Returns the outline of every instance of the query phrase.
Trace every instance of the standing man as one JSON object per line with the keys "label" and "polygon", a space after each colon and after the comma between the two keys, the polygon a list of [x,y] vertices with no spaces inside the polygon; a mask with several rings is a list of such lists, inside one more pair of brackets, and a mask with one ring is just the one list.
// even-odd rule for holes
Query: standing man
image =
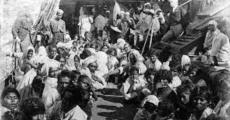
{"label": "standing man", "polygon": [[91,32],[92,22],[93,24],[93,19],[90,15],[89,17],[89,14],[86,8],[80,8],[82,9],[82,13],[80,14],[83,14],[79,16],[79,24],[78,22],[80,32],[80,36],[84,38],[86,37],[84,36],[86,32]]}
{"label": "standing man", "polygon": [[162,41],[169,41],[170,39],[179,37],[183,32],[184,31],[182,25],[182,19],[184,12],[182,8],[178,6],[178,0],[169,0],[170,4],[171,8],[172,6],[172,10],[169,14],[169,19],[168,17],[169,21],[168,20],[169,24],[169,29],[167,33],[162,37]]}
{"label": "standing man", "polygon": [[[19,42],[21,52],[22,51],[26,51],[28,46],[29,46],[33,43],[31,43],[31,39],[29,38],[31,38],[30,34],[33,26],[33,21],[29,13],[24,11],[23,11],[18,17],[13,25],[12,30],[13,39],[14,39],[18,42]],[[15,52],[17,52],[16,50]]]}
{"label": "standing man", "polygon": [[55,19],[51,20],[50,27],[51,27],[51,31],[53,35],[53,40],[50,44],[56,45],[58,42],[64,42],[64,37],[66,33],[66,25],[64,21],[62,19],[64,12],[63,10],[59,9],[56,14],[56,15]]}

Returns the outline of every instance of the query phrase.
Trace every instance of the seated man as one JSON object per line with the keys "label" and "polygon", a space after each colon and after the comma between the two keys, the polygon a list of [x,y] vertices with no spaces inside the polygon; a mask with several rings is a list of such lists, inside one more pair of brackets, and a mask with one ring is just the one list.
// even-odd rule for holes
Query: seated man
{"label": "seated man", "polygon": [[213,27],[209,29],[213,29],[214,32],[215,30],[215,36],[212,42],[212,46],[210,52],[211,59],[212,63],[213,63],[218,66],[225,66],[225,68],[230,66],[230,46],[229,39],[225,34],[221,33],[217,27],[215,26],[211,26]]}
{"label": "seated man", "polygon": [[217,22],[213,20],[211,21],[209,21],[208,26],[208,30],[206,34],[205,40],[203,44],[204,50],[205,51],[211,50],[212,46],[212,43],[216,36],[219,32],[219,30],[217,28]]}

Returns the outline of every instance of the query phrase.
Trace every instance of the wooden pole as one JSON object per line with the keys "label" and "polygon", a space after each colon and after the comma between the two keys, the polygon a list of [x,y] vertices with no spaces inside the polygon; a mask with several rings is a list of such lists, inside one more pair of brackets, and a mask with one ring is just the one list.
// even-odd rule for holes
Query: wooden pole
{"label": "wooden pole", "polygon": [[[142,54],[141,52],[142,56],[145,50],[146,45],[148,40],[149,35],[151,31],[151,29],[149,29],[147,34],[146,39],[144,45],[142,49]],[[151,23],[151,27],[152,29],[152,25]]]}
{"label": "wooden pole", "polygon": [[[152,31],[153,27],[152,25],[151,28],[151,33],[150,37],[151,35],[150,40],[149,49],[151,49],[151,47],[153,39],[153,29]],[[152,22],[152,24],[153,24],[153,23]]]}

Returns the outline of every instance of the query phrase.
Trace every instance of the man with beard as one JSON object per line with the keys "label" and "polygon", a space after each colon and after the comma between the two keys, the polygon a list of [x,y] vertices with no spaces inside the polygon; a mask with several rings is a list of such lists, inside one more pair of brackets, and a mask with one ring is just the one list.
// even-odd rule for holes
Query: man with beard
{"label": "man with beard", "polygon": [[79,91],[79,89],[77,89],[74,87],[70,87],[66,89],[62,96],[62,103],[61,108],[62,112],[61,117],[63,120],[87,120],[87,114],[80,108],[79,104],[80,98],[81,100],[81,95]]}
{"label": "man with beard", "polygon": [[56,120],[57,118],[60,119],[62,117],[61,114],[63,110],[62,109],[63,104],[62,106],[63,100],[65,95],[64,95],[67,88],[72,87],[73,87],[72,78],[73,80],[74,76],[72,72],[65,70],[61,72],[58,76],[58,84],[57,89],[61,97],[61,100],[57,101],[52,107],[49,107],[51,108],[47,110],[49,115],[48,115],[51,120]]}

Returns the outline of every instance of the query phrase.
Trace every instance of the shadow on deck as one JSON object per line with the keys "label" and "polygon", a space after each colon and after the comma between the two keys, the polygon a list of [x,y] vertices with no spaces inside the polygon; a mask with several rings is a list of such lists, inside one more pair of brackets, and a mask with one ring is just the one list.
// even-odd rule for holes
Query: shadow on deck
{"label": "shadow on deck", "polygon": [[[137,113],[137,105],[131,104],[123,104],[124,100],[120,93],[118,89],[114,88],[109,88],[105,90],[105,94],[99,94],[98,97],[100,98],[97,105],[96,106],[97,111],[97,116],[106,120],[133,120],[133,116],[134,118],[136,111]],[[102,120],[101,118],[100,120]]]}

